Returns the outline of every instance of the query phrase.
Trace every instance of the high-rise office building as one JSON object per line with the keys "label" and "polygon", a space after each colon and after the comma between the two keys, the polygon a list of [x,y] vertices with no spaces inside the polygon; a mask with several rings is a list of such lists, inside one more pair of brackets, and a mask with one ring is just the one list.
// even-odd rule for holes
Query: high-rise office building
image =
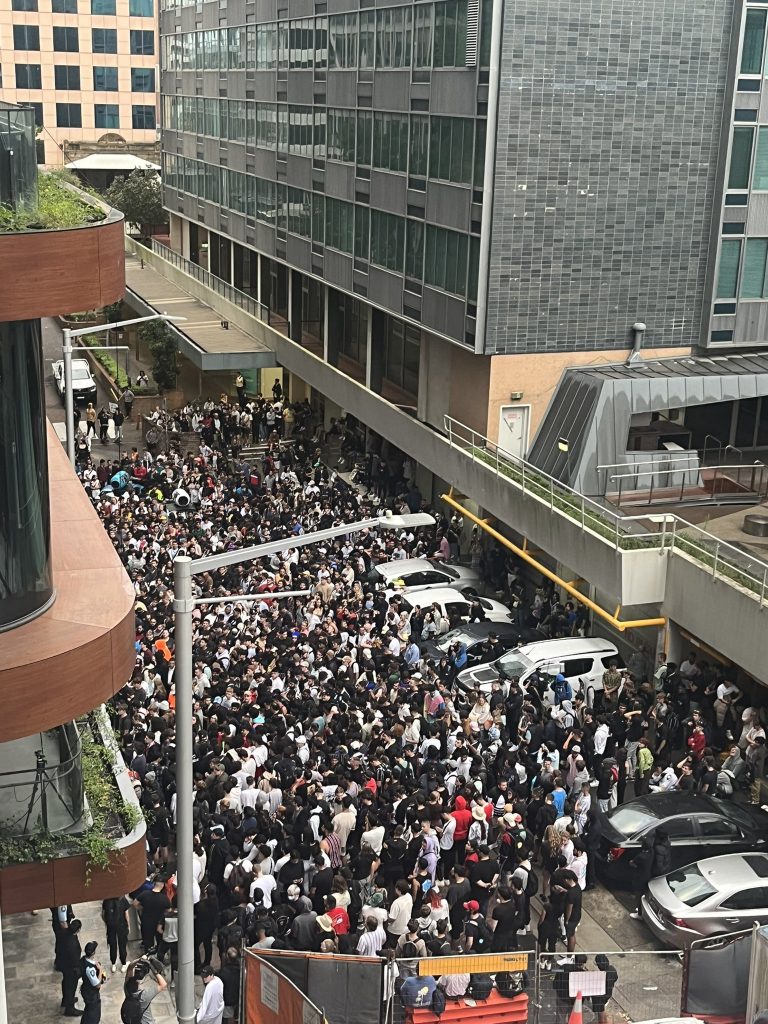
{"label": "high-rise office building", "polygon": [[157,157],[157,18],[154,0],[12,0],[0,10],[0,99],[33,107],[38,127],[37,145],[38,163],[53,167],[99,152],[134,155],[152,161]]}
{"label": "high-rise office building", "polygon": [[[718,233],[737,63],[740,56],[749,106],[759,112],[766,10],[733,0],[636,3],[631,0],[596,0],[565,6],[547,0],[434,0],[393,5],[337,0],[231,0],[190,5],[166,1],[160,14],[164,181],[174,249],[263,304],[270,322],[334,369],[440,428],[447,412],[496,437],[517,403],[518,449],[525,449],[563,368],[628,351],[633,323],[645,322],[645,351],[686,353],[722,336],[710,326]],[[745,156],[762,153],[760,131],[739,112],[734,143]],[[749,54],[741,57],[742,26],[749,34]],[[730,241],[723,262],[732,267],[736,242]],[[758,242],[744,254],[757,262]]]}

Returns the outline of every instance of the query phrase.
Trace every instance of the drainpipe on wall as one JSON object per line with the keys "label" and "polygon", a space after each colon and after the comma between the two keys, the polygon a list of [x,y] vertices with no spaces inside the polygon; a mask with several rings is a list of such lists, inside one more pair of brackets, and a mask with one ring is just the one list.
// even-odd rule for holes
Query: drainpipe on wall
{"label": "drainpipe on wall", "polygon": [[489,285],[490,252],[497,136],[498,107],[501,71],[501,49],[503,22],[503,0],[494,0],[492,20],[486,138],[480,244],[476,310],[476,329],[474,350],[477,355],[484,353],[487,313],[487,301]]}

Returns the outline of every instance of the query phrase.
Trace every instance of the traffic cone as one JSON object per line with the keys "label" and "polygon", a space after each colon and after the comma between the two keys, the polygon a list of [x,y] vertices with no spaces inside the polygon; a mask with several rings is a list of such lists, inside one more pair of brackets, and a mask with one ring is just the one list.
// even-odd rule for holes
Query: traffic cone
{"label": "traffic cone", "polygon": [[568,1024],[583,1024],[582,994],[580,990],[576,996],[573,1008],[569,1016]]}

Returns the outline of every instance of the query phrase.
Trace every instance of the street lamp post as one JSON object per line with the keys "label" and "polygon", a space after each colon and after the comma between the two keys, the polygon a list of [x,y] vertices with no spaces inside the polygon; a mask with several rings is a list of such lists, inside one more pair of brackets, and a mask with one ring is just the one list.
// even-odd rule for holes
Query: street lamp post
{"label": "street lamp post", "polygon": [[62,347],[65,395],[66,437],[67,455],[73,466],[76,461],[75,452],[74,399],[72,385],[72,339],[117,328],[158,319],[177,322],[187,319],[162,313],[139,318],[135,318],[104,325],[99,325],[77,329],[64,328]]}
{"label": "street lamp post", "polygon": [[[187,556],[178,556],[174,561],[175,685],[176,707],[177,873],[177,902],[179,923],[176,998],[178,1024],[192,1024],[195,1017],[194,976],[193,832],[193,696],[192,651],[193,611],[197,604],[212,603],[212,599],[194,599],[192,577],[198,574],[280,553],[288,548],[305,546],[376,528],[402,528],[434,525],[434,517],[427,513],[401,515],[386,515],[233,551],[224,552],[194,560]],[[232,600],[256,599],[255,595],[232,595]],[[273,596],[266,592],[257,598],[268,600]]]}

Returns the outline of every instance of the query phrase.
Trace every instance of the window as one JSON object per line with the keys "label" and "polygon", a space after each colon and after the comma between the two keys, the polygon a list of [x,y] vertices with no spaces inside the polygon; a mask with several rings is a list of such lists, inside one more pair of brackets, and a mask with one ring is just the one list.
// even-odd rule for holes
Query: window
{"label": "window", "polygon": [[129,0],[129,15],[136,17],[145,17],[150,18],[154,16],[154,0]]}
{"label": "window", "polygon": [[61,52],[79,52],[79,41],[77,28],[71,27],[53,27],[53,45],[54,51]]}
{"label": "window", "polygon": [[371,262],[389,270],[402,272],[403,268],[405,233],[405,222],[403,218],[376,210],[371,210],[371,235],[370,258]]}
{"label": "window", "polygon": [[373,117],[372,112],[360,112],[357,116],[356,160],[358,164],[365,166],[370,166],[371,160],[372,137],[373,131]]}
{"label": "window", "polygon": [[758,75],[762,73],[762,63],[767,13],[765,9],[747,8],[741,59],[740,73],[744,75],[754,74]]}
{"label": "window", "polygon": [[[40,51],[39,38],[39,28],[36,26],[20,25],[13,25],[13,41],[15,50]],[[54,50],[55,48],[55,34],[57,30],[54,28]]]}
{"label": "window", "polygon": [[135,68],[131,70],[131,92],[155,93],[155,74],[154,69],[144,68]]}
{"label": "window", "polygon": [[130,32],[130,52],[134,55],[154,55],[154,32],[149,30],[132,30]]}
{"label": "window", "polygon": [[36,127],[43,127],[44,123],[43,116],[43,104],[41,103],[32,103],[28,105],[34,109],[35,123]]}
{"label": "window", "polygon": [[326,110],[315,107],[314,114],[313,143],[313,150],[312,154],[314,159],[323,160],[326,158],[327,115]]}
{"label": "window", "polygon": [[37,138],[36,141],[36,162],[38,165],[42,165],[46,163],[45,147],[45,143],[44,139]]}
{"label": "window", "polygon": [[255,26],[255,52],[248,62],[249,66],[254,66],[256,70],[270,70],[276,68],[277,58],[277,26],[273,24]]}
{"label": "window", "polygon": [[457,295],[463,295],[466,287],[467,267],[467,251],[468,243],[467,236],[450,230],[427,225],[426,230],[425,263],[424,277],[425,283]]}
{"label": "window", "polygon": [[489,68],[490,64],[492,31],[493,0],[481,0],[480,50],[479,53],[479,63],[481,68]]}
{"label": "window", "polygon": [[150,130],[156,128],[156,112],[154,106],[146,105],[134,105],[132,108],[132,127],[135,129],[141,129]]}
{"label": "window", "polygon": [[38,90],[42,88],[41,79],[41,66],[38,64],[15,64],[15,80],[17,89],[29,89]]}
{"label": "window", "polygon": [[326,144],[327,159],[355,163],[355,120],[356,116],[354,111],[337,109],[327,109],[327,121]]}
{"label": "window", "polygon": [[732,189],[747,189],[749,184],[749,176],[753,142],[754,129],[750,127],[734,127],[733,132],[728,187]]}
{"label": "window", "polygon": [[435,117],[431,121],[429,173],[431,177],[446,181],[461,182],[469,184],[472,182],[473,163],[473,134],[474,124],[471,118],[459,118]]}
{"label": "window", "polygon": [[369,257],[370,221],[370,213],[369,209],[363,206],[357,206],[355,213],[355,241],[354,254],[357,259],[368,261]]}
{"label": "window", "polygon": [[467,0],[446,0],[435,4],[434,59],[434,67],[459,67],[466,65]]}
{"label": "window", "polygon": [[12,0],[12,11],[17,12],[38,12],[38,5],[37,0]]}
{"label": "window", "polygon": [[82,128],[81,108],[80,104],[76,103],[56,103],[56,122],[58,127]]}
{"label": "window", "polygon": [[761,298],[768,297],[766,290],[766,258],[768,254],[768,238],[749,238],[746,240],[741,282],[741,298]]}
{"label": "window", "polygon": [[114,129],[119,128],[119,108],[117,104],[95,104],[94,109],[95,127],[105,129]]}
{"label": "window", "polygon": [[715,299],[736,299],[736,283],[738,279],[738,262],[741,256],[741,243],[736,239],[730,239],[720,243],[720,266],[718,270],[718,282],[715,291]]}
{"label": "window", "polygon": [[116,0],[91,0],[91,15],[99,15],[114,16],[116,13]]}
{"label": "window", "polygon": [[[398,388],[415,395],[418,389],[418,377],[420,338],[419,331],[387,316],[387,322],[384,352],[384,377]],[[438,571],[424,571],[408,578],[408,586],[438,584],[451,585],[445,573]],[[414,578],[418,578],[419,583],[414,583]]]}
{"label": "window", "polygon": [[412,7],[404,7],[383,9],[376,12],[376,67],[385,68],[397,68],[410,66],[411,60],[411,25]]}
{"label": "window", "polygon": [[586,658],[572,658],[564,661],[564,673],[567,679],[578,677],[585,676],[592,672],[594,662],[591,656]]}
{"label": "window", "polygon": [[373,152],[372,165],[379,168],[405,172],[407,168],[408,150],[408,116],[403,114],[393,114],[376,112],[374,116],[373,131]]}
{"label": "window", "polygon": [[260,103],[257,107],[256,122],[256,143],[258,147],[275,150],[277,145],[277,112],[275,104],[264,104]]}
{"label": "window", "polygon": [[733,822],[723,818],[699,818],[700,833],[702,837],[737,840],[741,838],[741,833],[737,825]]}
{"label": "window", "polygon": [[328,67],[333,68],[351,68],[357,66],[357,49],[358,35],[357,28],[358,18],[357,13],[350,13],[330,16],[328,20]]}
{"label": "window", "polygon": [[418,280],[423,280],[424,242],[424,225],[421,221],[407,220],[405,264],[405,276]]}
{"label": "window", "polygon": [[325,17],[316,18],[314,31],[315,43],[314,62],[316,68],[326,68],[328,60],[328,19]]}
{"label": "window", "polygon": [[410,125],[410,140],[409,171],[410,175],[426,177],[428,169],[429,137],[429,117],[411,114]]}
{"label": "window", "polygon": [[117,54],[117,33],[116,29],[93,28],[92,31],[92,49],[94,53],[107,54]]}
{"label": "window", "polygon": [[313,19],[292,20],[289,24],[289,68],[309,68],[313,66],[314,47],[313,28],[314,30]]}
{"label": "window", "polygon": [[756,887],[749,889],[740,891],[721,903],[720,909],[727,910],[763,910],[768,907],[768,887]]}
{"label": "window", "polygon": [[359,17],[359,37],[358,64],[361,69],[369,69],[374,67],[375,47],[376,15],[375,11],[361,11]]}
{"label": "window", "polygon": [[308,106],[289,106],[288,141],[288,151],[303,156],[312,156],[313,129],[313,109]]}
{"label": "window", "polygon": [[227,30],[227,66],[229,70],[242,70],[245,68],[246,56],[245,47],[246,41],[245,30],[238,28],[231,28]]}
{"label": "window", "polygon": [[353,252],[353,232],[354,210],[353,204],[327,197],[325,201],[325,244],[330,247],[349,254]]}
{"label": "window", "polygon": [[54,83],[56,89],[64,91],[69,90],[76,91],[80,91],[80,69],[78,65],[54,65]]}
{"label": "window", "polygon": [[[202,67],[207,70],[215,70],[223,66],[220,51],[220,36],[218,30],[210,30],[200,34],[202,41],[202,64],[198,61],[197,67]],[[141,51],[134,49],[134,33],[132,30],[131,35],[131,53],[137,53]],[[136,32],[137,37],[144,34]],[[198,43],[198,53],[200,53],[200,48]]]}
{"label": "window", "polygon": [[64,14],[77,14],[77,0],[52,0],[52,12],[55,14],[59,13]]}
{"label": "window", "polygon": [[414,22],[414,67],[421,68],[430,68],[432,64],[433,36],[434,24],[434,8],[432,4],[421,4],[415,7]]}
{"label": "window", "polygon": [[768,127],[760,127],[758,130],[757,144],[755,148],[755,157],[752,180],[752,190],[768,190]]}
{"label": "window", "polygon": [[93,85],[94,91],[118,91],[118,69],[115,67],[93,67]]}
{"label": "window", "polygon": [[311,238],[311,204],[310,193],[302,189],[287,187],[287,230],[306,238]]}
{"label": "window", "polygon": [[[229,100],[228,105],[227,128],[227,138],[233,141],[245,142],[246,125],[245,112],[245,101],[241,100]],[[223,99],[222,104],[227,106],[227,101]]]}

